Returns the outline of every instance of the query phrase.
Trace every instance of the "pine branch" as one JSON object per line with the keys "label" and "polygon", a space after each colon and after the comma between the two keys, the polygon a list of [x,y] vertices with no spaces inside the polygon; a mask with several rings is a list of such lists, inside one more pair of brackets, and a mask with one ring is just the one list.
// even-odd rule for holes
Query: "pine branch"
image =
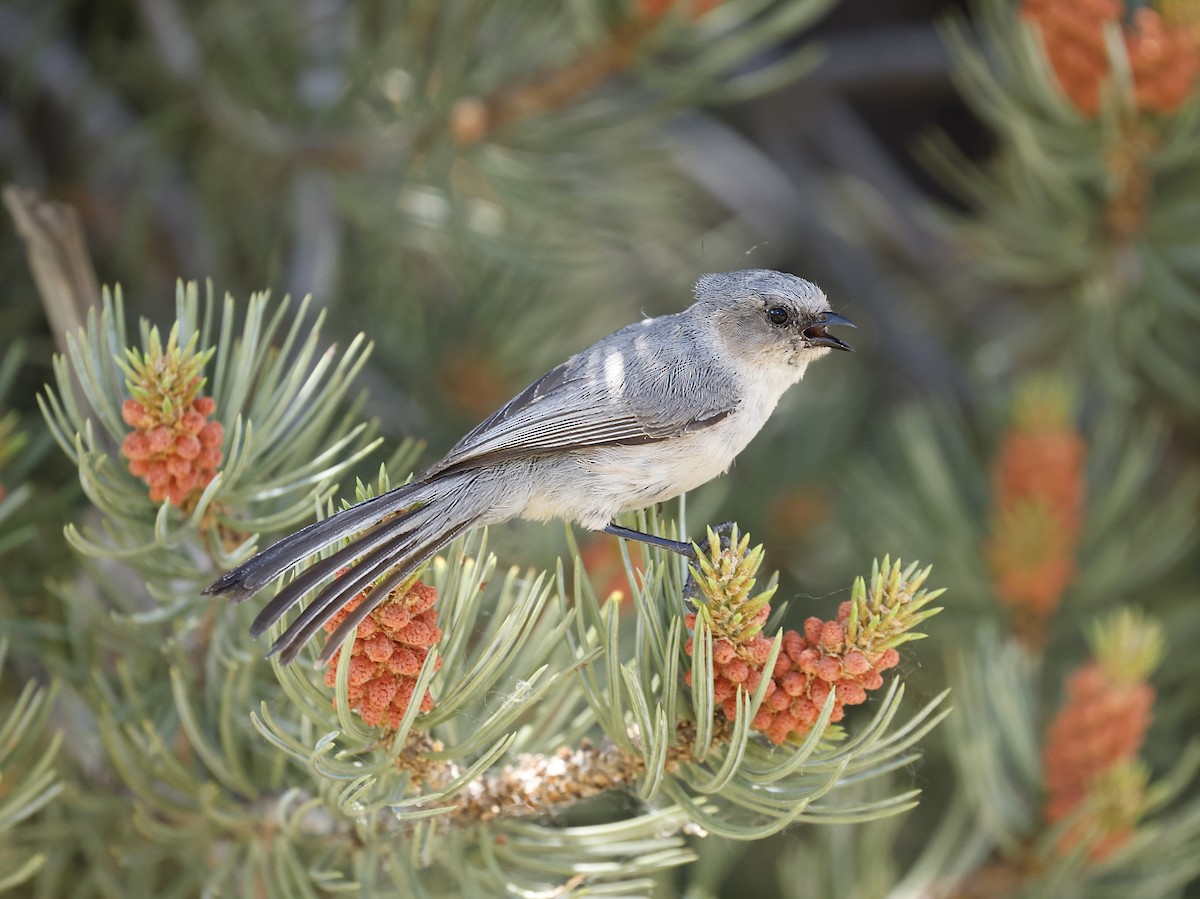
{"label": "pine branch", "polygon": [[[797,822],[849,823],[897,814],[914,807],[916,790],[839,802],[846,785],[878,779],[916,759],[916,746],[945,715],[942,693],[901,719],[902,684],[893,678],[870,718],[832,724],[883,684],[939,592],[924,590],[926,572],[885,561],[855,585],[834,622],[810,618],[803,631],[764,635],[776,578],[756,590],[764,550],[736,532],[727,548],[712,534],[687,592],[677,557],[652,552],[631,597],[635,614],[623,622],[616,598],[599,601],[574,543],[555,576],[512,568],[500,574],[481,533],[450,547],[421,576],[378,602],[324,671],[263,661],[246,630],[251,609],[206,606],[197,588],[253,550],[254,531],[290,528],[313,511],[332,512],[332,480],[372,447],[344,401],[369,348],[357,339],[342,353],[320,350],[320,317],[307,329],[304,303],[293,321],[256,295],[235,329],[233,302],[180,285],[175,323],[166,331],[143,321],[131,340],[118,293],[108,294],[56,364],[57,386],[41,398],[47,422],[101,517],[99,530],[66,532],[77,551],[134,572],[144,592],[97,577],[101,605],[121,610],[97,629],[84,614],[67,622],[67,638],[89,676],[79,688],[103,745],[105,776],[122,783],[135,825],[165,863],[204,846],[224,860],[210,871],[190,870],[205,889],[220,891],[251,879],[268,897],[371,882],[386,870],[397,890],[443,876],[466,892],[534,891],[569,887],[638,892],[656,872],[691,861],[684,833],[760,840]],[[551,822],[569,809],[601,823],[570,827]],[[383,468],[375,484],[358,484],[359,500],[391,487]],[[638,525],[651,533],[670,530],[653,515]],[[621,812],[604,811],[604,797],[625,796]],[[324,565],[324,579],[345,575]]]}
{"label": "pine branch", "polygon": [[1162,398],[1170,408],[1200,409],[1200,370],[1177,330],[1200,314],[1200,293],[1194,285],[1195,252],[1187,236],[1197,227],[1189,191],[1176,188],[1193,181],[1198,166],[1196,81],[1200,60],[1185,16],[1141,6],[1127,26],[1122,20],[1125,3],[1064,2],[1056,15],[1034,0],[1019,5],[979,0],[974,30],[958,19],[948,22],[947,35],[959,85],[967,102],[997,133],[1000,147],[994,159],[982,166],[969,162],[943,138],[931,140],[925,149],[933,171],[973,209],[970,220],[957,215],[958,238],[986,279],[1010,287],[1039,304],[1038,327],[1047,344],[1014,332],[1014,347],[1078,345],[1111,393],[1128,398],[1137,395]]}
{"label": "pine branch", "polygon": [[4,201],[26,246],[28,261],[49,319],[52,333],[61,353],[66,349],[66,336],[82,329],[87,311],[99,303],[100,292],[78,214],[68,205],[43,200],[32,190],[10,185],[3,190]]}
{"label": "pine branch", "polygon": [[[1070,677],[1070,696],[1048,730],[1043,748],[1037,745],[1039,670],[1025,649],[985,633],[971,655],[957,655],[952,670],[954,689],[962,698],[962,715],[952,720],[952,747],[961,792],[971,807],[970,824],[948,817],[919,866],[924,884],[961,899],[1022,895],[1165,895],[1193,879],[1200,870],[1200,863],[1180,861],[1200,839],[1200,800],[1185,794],[1200,757],[1192,747],[1156,787],[1143,766],[1134,762],[1146,723],[1147,684],[1114,681],[1096,664],[1081,667]],[[1119,612],[1098,629],[1094,647],[1123,678],[1146,670],[1148,650],[1159,638],[1144,618]],[[977,854],[981,845],[991,854],[967,869],[955,868],[966,851]],[[1046,790],[1049,794],[1042,815],[1036,811]]]}
{"label": "pine branch", "polygon": [[[314,503],[329,495],[334,478],[373,449],[367,424],[353,424],[354,409],[338,411],[371,347],[360,336],[339,359],[332,351],[318,355],[320,318],[306,330],[303,325],[306,302],[288,328],[283,329],[287,300],[268,318],[267,295],[257,295],[248,305],[241,335],[235,336],[233,298],[225,298],[217,336],[213,332],[217,310],[210,285],[202,307],[196,285],[178,286],[178,320],[165,349],[156,329],[142,323],[142,351],[129,350],[120,292],[104,295],[99,314],[89,314],[87,330],[68,336],[68,356],[55,360],[58,388],[38,398],[54,438],[80,469],[81,483],[92,502],[105,513],[102,534],[68,528],[67,537],[85,555],[136,560],[143,571],[188,578],[197,590],[251,549],[255,530],[280,530],[309,516]],[[204,370],[212,370],[204,395],[198,395]],[[122,357],[132,351],[132,366]]]}
{"label": "pine branch", "polygon": [[[1194,534],[1182,522],[1190,516],[1200,482],[1167,461],[1171,456],[1169,436],[1157,420],[1137,409],[1110,402],[1079,426],[1058,426],[1027,434],[980,410],[968,416],[943,404],[914,405],[897,415],[880,447],[852,477],[855,507],[872,511],[858,522],[861,539],[868,546],[906,534],[925,543],[937,542],[945,551],[939,572],[972,616],[954,622],[973,629],[976,615],[995,615],[997,597],[1022,598],[1010,620],[1038,644],[1054,637],[1053,610],[1077,603],[1104,603],[1143,590],[1180,564],[1194,546]],[[1011,393],[997,391],[986,405],[1004,409],[1011,401]],[[1146,514],[1145,496],[1162,496],[1153,514]],[[1031,372],[1023,383],[1045,380]],[[1065,621],[1062,633],[1072,634],[1072,621]],[[988,434],[983,449],[975,435]],[[1006,549],[1001,538],[1015,540]],[[1070,568],[1079,572],[1071,583]]]}
{"label": "pine branch", "polygon": [[[598,745],[585,738],[576,748],[563,747],[549,755],[522,754],[514,765],[505,766],[501,771],[476,779],[458,795],[454,806],[440,821],[460,826],[502,819],[552,816],[559,808],[616,791],[632,791],[646,774],[646,759],[639,753],[627,751],[608,740]],[[452,761],[431,762],[425,756],[443,751],[445,747],[423,734],[411,734],[398,763],[436,789],[462,776],[463,768]],[[663,764],[667,773],[676,772],[681,764],[700,761],[693,753],[695,726],[682,721],[677,727],[677,737],[668,748]],[[712,735],[714,743],[728,736],[725,726]],[[636,729],[631,727],[630,739],[635,745],[640,742]]]}
{"label": "pine branch", "polygon": [[[58,779],[54,765],[62,735],[48,737],[45,730],[56,691],[53,687],[48,689],[32,681],[26,683],[13,703],[0,716],[0,833],[4,838],[0,846],[0,891],[11,889],[33,877],[46,862],[47,857],[34,840],[22,832],[22,828],[61,793],[63,786]],[[4,671],[9,645],[8,638],[0,638],[0,672]]]}
{"label": "pine branch", "polygon": [[492,132],[501,131],[520,122],[569,105],[581,95],[594,89],[613,76],[626,70],[635,63],[642,44],[661,24],[653,16],[617,23],[604,45],[583,54],[565,66],[525,77],[519,82],[498,88],[484,98],[467,97],[457,101],[451,112],[451,130],[458,144],[469,145],[483,140]]}

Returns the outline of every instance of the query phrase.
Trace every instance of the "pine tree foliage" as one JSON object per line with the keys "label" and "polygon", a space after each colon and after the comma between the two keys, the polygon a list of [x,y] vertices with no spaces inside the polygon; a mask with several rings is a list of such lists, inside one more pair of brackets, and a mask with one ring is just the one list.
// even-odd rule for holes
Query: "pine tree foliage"
{"label": "pine tree foliage", "polygon": [[[46,855],[20,826],[60,794],[63,787],[56,776],[55,763],[62,738],[62,734],[48,735],[48,719],[54,705],[55,689],[43,687],[35,681],[28,681],[10,704],[6,693],[0,695],[4,700],[4,717],[0,719],[0,834],[3,838],[0,851],[0,890],[8,890],[30,879],[46,862]],[[0,639],[0,671],[3,671],[8,652],[8,639]]]}
{"label": "pine tree foliage", "polygon": [[[332,669],[276,665],[246,633],[254,609],[213,604],[198,591],[268,541],[351,500],[343,486],[364,473],[375,429],[444,444],[562,356],[564,335],[599,335],[638,314],[675,310],[698,271],[730,267],[760,237],[695,186],[681,165],[675,116],[791,82],[818,58],[801,31],[832,5],[824,0],[316,3],[297,6],[141,4],[138,37],[87,73],[39,68],[41,36],[63,37],[74,7],[61,0],[0,18],[29,25],[17,116],[67,104],[94,147],[76,166],[94,217],[112,191],[146,198],[108,231],[107,263],[131,288],[109,293],[56,366],[41,399],[46,423],[4,415],[19,355],[0,363],[0,623],[8,640],[0,692],[0,881],[29,896],[326,896],[764,895],[965,899],[1192,895],[1200,875],[1196,676],[1196,427],[1200,380],[1195,349],[1196,43],[1192,0],[982,0],[943,30],[957,88],[997,142],[982,164],[936,135],[921,148],[933,174],[964,206],[940,217],[955,291],[927,284],[947,353],[969,370],[958,397],[893,406],[892,369],[861,354],[836,391],[799,390],[727,477],[671,514],[656,509],[625,523],[668,536],[695,535],[739,499],[772,564],[822,594],[883,548],[932,561],[949,600],[924,643],[873,649],[878,688],[844,641],[861,609],[876,609],[858,634],[885,631],[919,570],[886,561],[844,594],[846,614],[825,620],[821,596],[779,602],[779,579],[758,576],[765,552],[740,535],[703,544],[703,565],[568,531],[566,556],[541,572],[553,528],[480,532],[448,548],[394,604],[437,596],[418,637],[346,644]],[[180,286],[173,313],[128,329],[124,308],[151,308],[180,270],[316,291],[331,313]],[[72,485],[33,483],[38,449],[56,443],[77,469],[86,504],[71,514],[59,506]],[[418,447],[406,440],[354,498],[372,496],[415,468]],[[170,397],[145,391],[150,359],[179,375]],[[50,555],[37,527],[66,521],[70,553]],[[401,676],[379,676],[386,654],[409,653]],[[38,569],[38,587],[13,586],[16,567]],[[848,234],[852,208],[819,210]],[[839,681],[812,699],[819,665]],[[358,381],[370,383],[376,406],[353,399]],[[882,228],[874,217],[856,230],[864,244]],[[785,262],[803,275],[822,252]]]}
{"label": "pine tree foliage", "polygon": [[[1025,649],[992,632],[983,634],[969,661],[960,655],[952,661],[954,691],[971,703],[971,711],[955,720],[949,745],[957,749],[955,760],[970,824],[945,818],[946,831],[931,841],[936,850],[916,864],[931,887],[968,851],[985,865],[976,876],[998,876],[988,870],[1008,867],[1028,874],[1014,879],[1007,896],[1171,896],[1200,874],[1195,852],[1200,836],[1200,804],[1194,796],[1195,779],[1200,768],[1200,746],[1189,745],[1171,768],[1153,780],[1138,764],[1122,770],[1125,777],[1133,776],[1133,795],[1119,811],[1125,822],[1116,824],[1104,793],[1116,786],[1111,782],[1094,788],[1090,798],[1053,826],[1043,822],[1040,806],[1046,787],[1037,736],[1047,711],[1040,707],[1039,664]],[[1127,729],[1129,723],[1113,715],[1111,701],[1095,710],[1100,725]],[[1115,827],[1128,827],[1136,825],[1113,850],[1094,851]],[[959,886],[956,895],[973,896],[969,886]],[[983,862],[989,851],[996,853],[990,862]],[[1121,627],[1119,612],[1113,620]]]}
{"label": "pine tree foliage", "polygon": [[[938,574],[959,596],[949,616],[991,614],[1000,610],[985,555],[993,515],[992,474],[987,459],[997,456],[1006,425],[1000,415],[984,413],[972,420],[948,405],[935,403],[906,408],[889,423],[880,448],[854,470],[853,486],[858,508],[872,509],[872,517],[860,521],[864,543],[904,532],[914,547],[937,541],[946,553]],[[1078,575],[1067,588],[1065,602],[1086,604],[1105,603],[1131,597],[1177,567],[1195,548],[1196,535],[1191,525],[1200,487],[1195,473],[1172,471],[1168,424],[1163,419],[1143,419],[1138,428],[1129,429],[1130,408],[1111,402],[1087,417],[1080,429],[1088,448],[1084,468],[1086,507],[1077,551]],[[1141,514],[1146,496],[1156,496],[1155,515]],[[1075,621],[1063,622],[1072,631]]]}
{"label": "pine tree foliage", "polygon": [[[1025,323],[1084,353],[1090,370],[1120,396],[1152,398],[1195,415],[1200,401],[1200,375],[1188,336],[1200,318],[1200,283],[1197,278],[1195,183],[1200,169],[1197,103],[1187,102],[1167,113],[1146,103],[1151,77],[1187,97],[1192,79],[1184,72],[1147,73],[1138,67],[1135,26],[1124,26],[1116,15],[1107,21],[1101,7],[1121,12],[1122,4],[1061,3],[1063,21],[1078,15],[1083,35],[1093,28],[1098,56],[1092,87],[1099,95],[1094,113],[1072,98],[1067,73],[1054,71],[1055,52],[1072,38],[1038,26],[1036,3],[1025,3],[1019,16],[1004,0],[981,0],[973,27],[955,19],[946,31],[959,87],[972,109],[996,133],[1000,149],[985,168],[964,160],[945,139],[933,139],[927,148],[936,174],[971,206],[971,216],[957,219],[972,259],[988,280],[1017,292],[1040,311]],[[1191,28],[1187,3],[1160,4],[1174,29]],[[1045,345],[1018,323],[1012,333],[1013,347]],[[1153,51],[1164,57],[1174,49],[1160,36]]]}
{"label": "pine tree foliage", "polygon": [[[214,563],[223,568],[245,554],[249,535],[299,523],[328,497],[332,480],[371,450],[368,423],[352,423],[357,411],[342,404],[371,348],[362,336],[341,353],[319,352],[321,319],[305,324],[305,302],[285,331],[286,300],[269,316],[266,295],[251,298],[240,334],[235,331],[235,302],[226,297],[219,324],[211,284],[202,305],[195,283],[178,288],[176,321],[169,346],[194,348],[196,341],[217,351],[211,377],[211,396],[224,419],[231,423],[223,469],[182,516],[173,514],[172,503],[155,504],[114,452],[130,430],[123,420],[123,400],[131,394],[134,376],[120,292],[106,293],[100,312],[90,317],[86,333],[68,337],[68,355],[55,360],[59,389],[48,388],[40,403],[59,446],[79,468],[81,483],[92,504],[103,514],[102,534],[67,528],[68,541],[87,557],[137,560],[147,571],[204,585]],[[157,330],[144,321],[141,326],[142,353],[163,345]],[[76,396],[72,383],[79,383],[82,396]]]}
{"label": "pine tree foliage", "polygon": [[[46,854],[18,825],[26,822],[61,793],[64,785],[58,780],[55,761],[63,735],[50,733],[49,722],[58,688],[30,678],[14,693],[8,667],[10,639],[6,631],[0,638],[0,724],[0,891],[11,889],[31,878],[46,862]],[[13,345],[0,362],[0,558],[8,557],[34,536],[34,525],[23,515],[35,490],[24,481],[37,456],[14,411],[5,412],[15,376],[24,356],[20,345]]]}
{"label": "pine tree foliage", "polygon": [[32,535],[28,525],[17,521],[18,512],[29,500],[33,492],[33,487],[24,481],[37,458],[29,442],[29,435],[22,427],[17,413],[7,408],[13,382],[25,356],[21,344],[14,344],[0,361],[0,536],[0,554],[13,550]]}
{"label": "pine tree foliage", "polygon": [[[940,696],[904,712],[902,682],[893,678],[869,716],[839,728],[828,726],[844,696],[834,673],[812,726],[777,747],[759,734],[764,700],[774,692],[786,707],[793,699],[767,675],[741,685],[724,705],[716,699],[712,659],[723,657],[716,635],[740,619],[762,630],[774,589],[753,593],[763,551],[735,532],[728,548],[710,531],[708,552],[689,574],[679,557],[655,550],[637,577],[626,554],[632,594],[626,611],[619,595],[597,596],[569,533],[570,558],[553,573],[499,567],[481,532],[453,545],[426,570],[423,581],[436,592],[437,633],[415,673],[401,717],[374,725],[354,703],[361,636],[344,646],[329,672],[265,660],[249,634],[246,607],[217,607],[198,590],[251,553],[263,533],[281,533],[314,510],[332,511],[332,480],[372,446],[352,413],[336,414],[367,348],[361,342],[319,355],[319,330],[256,295],[237,329],[234,305],[182,284],[170,337],[143,321],[137,348],[128,348],[119,292],[110,294],[56,363],[58,385],[45,391],[42,410],[60,447],[76,465],[99,522],[89,530],[68,526],[67,537],[99,587],[99,596],[72,598],[65,639],[75,660],[57,666],[100,741],[88,760],[131,806],[130,820],[109,831],[115,845],[69,832],[72,820],[88,832],[113,806],[91,801],[38,827],[88,860],[77,894],[102,894],[122,880],[166,896],[253,890],[282,897],[364,889],[372,895],[650,894],[662,872],[696,858],[685,834],[757,841],[798,822],[844,825],[912,809],[918,791],[902,789],[851,802],[835,801],[850,785],[877,780],[916,759],[918,745],[946,714]],[[933,610],[918,569],[886,561],[852,590],[844,641],[894,655]],[[200,433],[203,408],[226,424],[220,469],[207,485],[189,480],[190,492],[152,501],[155,476],[139,477],[141,427],[153,408],[147,438],[168,461]],[[726,610],[687,637],[685,597],[702,595]],[[763,673],[777,671],[785,634],[764,641]],[[391,486],[385,468],[374,485],[357,488],[360,501]],[[653,532],[683,532],[651,515],[638,523]],[[43,759],[32,783],[44,797],[50,760]],[[36,886],[53,891],[65,859]],[[392,461],[403,469],[412,464],[411,447]]]}
{"label": "pine tree foliage", "polygon": [[[910,863],[882,882],[854,881],[864,896],[944,895],[953,897],[1175,895],[1197,877],[1196,747],[1186,746],[1167,769],[1153,774],[1134,749],[1110,767],[1089,768],[1124,736],[1145,734],[1146,720],[1130,721],[1117,681],[1083,688],[1085,674],[1072,674],[1074,715],[1092,727],[1059,733],[1046,725],[1064,670],[1074,658],[1082,623],[1125,600],[1167,610],[1174,590],[1162,590],[1194,554],[1195,475],[1170,463],[1170,433],[1159,420],[1129,431],[1130,410],[1116,402],[1082,418],[1074,405],[1062,406],[1062,378],[1033,375],[1018,383],[1004,424],[994,416],[972,423],[946,405],[911,408],[894,421],[892,436],[857,470],[854,494],[877,512],[861,534],[867,543],[906,533],[917,546],[939,539],[956,601],[947,617],[966,648],[953,653],[946,667],[958,709],[945,734],[945,750],[956,771],[954,793],[944,800],[937,830]],[[1063,501],[1062,484],[1080,477],[1079,536],[1075,542],[1060,540],[1065,522],[1051,517],[1047,528],[1017,532],[1018,550],[1001,568],[989,564],[989,550],[1001,536],[994,530],[1015,485],[1010,469],[1014,462],[1036,471],[1052,503]],[[1164,635],[1153,625],[1116,607],[1092,638],[1095,655],[1138,670],[1135,680],[1149,682],[1154,662],[1139,668],[1137,658],[1158,658]],[[1031,572],[1056,588],[1035,603],[1005,598],[1006,579],[1030,558],[1042,559],[1046,547],[1067,573],[1060,579],[1039,561]],[[1050,818],[1048,798],[1063,767],[1079,776],[1084,798]],[[1150,687],[1141,713],[1148,717],[1194,715],[1194,705],[1186,695],[1156,700]],[[1082,452],[1057,471],[1035,442],[1049,436],[1060,449],[1064,436],[1078,440]],[[868,826],[859,846],[895,840],[895,834]],[[1144,511],[1147,496],[1156,497],[1153,515]],[[1115,844],[1112,849],[1088,850],[1106,840]]]}
{"label": "pine tree foliage", "polygon": [[[54,708],[56,688],[31,678],[14,691],[7,663],[11,644],[6,628],[0,636],[0,713],[0,892],[27,882],[47,860],[46,854],[20,825],[27,822],[63,791],[54,763],[62,741],[61,732],[50,736],[49,720]],[[19,344],[13,344],[0,363],[0,558],[11,559],[14,552],[31,540],[37,530],[28,513],[34,490],[25,480],[39,455],[21,426],[16,412],[5,412],[12,390],[13,380],[25,355]]]}
{"label": "pine tree foliage", "polygon": [[[893,854],[910,859],[879,880],[853,878],[846,895],[950,897],[1192,895],[1197,877],[1195,748],[1188,740],[1197,711],[1194,692],[1183,686],[1195,668],[1189,649],[1194,639],[1196,473],[1193,429],[1199,388],[1193,339],[1198,308],[1194,269],[1196,78],[1200,65],[1195,4],[1059,0],[983,1],[945,29],[963,99],[997,136],[996,152],[983,164],[968,160],[940,135],[924,147],[932,171],[965,202],[946,234],[995,310],[975,309],[990,326],[972,336],[981,376],[971,409],[929,402],[896,415],[884,444],[866,454],[853,490],[861,542],[942,546],[938,570],[958,600],[946,618],[964,647],[951,655],[949,674],[962,715],[953,715],[943,751],[954,766],[953,791],[940,802],[937,831],[916,848],[873,824],[828,866],[832,877],[850,868],[865,846],[893,845]],[[1064,373],[1079,403],[1062,420],[1020,424],[1020,396],[1051,370]],[[1133,602],[1172,624],[1152,640],[1120,640],[1113,635],[1155,630],[1141,618],[1119,612],[1103,618],[1090,663],[1080,664],[1080,637],[1099,610]],[[1165,633],[1166,661],[1161,672],[1143,671],[1132,688],[1106,672],[1102,657],[1139,658]]]}

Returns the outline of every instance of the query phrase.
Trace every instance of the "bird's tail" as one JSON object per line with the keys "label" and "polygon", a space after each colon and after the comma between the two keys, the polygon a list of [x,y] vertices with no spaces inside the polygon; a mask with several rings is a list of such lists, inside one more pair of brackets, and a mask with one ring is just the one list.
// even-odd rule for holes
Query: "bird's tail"
{"label": "bird's tail", "polygon": [[326,663],[347,635],[395,588],[412,575],[440,549],[478,523],[485,508],[472,499],[470,474],[408,484],[310,525],[266,549],[208,586],[204,593],[225,596],[235,602],[244,601],[304,559],[350,536],[350,543],[301,572],[272,598],[252,623],[251,633],[258,637],[302,599],[344,568],[346,573],[325,585],[272,646],[269,654],[278,653],[285,664],[293,660],[305,644],[355,596],[374,584],[370,593],[328,638],[319,660]]}

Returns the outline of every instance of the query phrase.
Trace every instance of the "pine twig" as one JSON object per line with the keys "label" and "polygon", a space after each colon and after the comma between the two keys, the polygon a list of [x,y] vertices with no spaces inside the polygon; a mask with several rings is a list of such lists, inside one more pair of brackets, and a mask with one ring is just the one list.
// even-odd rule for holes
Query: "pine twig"
{"label": "pine twig", "polygon": [[516,83],[499,88],[484,98],[465,98],[456,103],[452,112],[452,130],[456,140],[465,145],[478,142],[491,133],[541,114],[568,106],[580,96],[632,66],[644,41],[660,25],[657,18],[647,17],[635,21],[617,24],[607,42],[564,66],[538,73]]}
{"label": "pine twig", "polygon": [[3,198],[19,234],[25,242],[30,268],[46,311],[59,352],[66,353],[66,335],[76,333],[83,328],[88,310],[98,304],[100,291],[78,212],[67,204],[44,199],[31,189],[9,184],[3,191]]}
{"label": "pine twig", "polygon": [[[575,748],[564,746],[551,754],[527,754],[520,756],[518,763],[478,779],[459,794],[455,807],[443,820],[461,826],[490,821],[548,814],[556,808],[616,790],[633,789],[639,776],[645,773],[645,760],[641,754],[627,751],[610,740],[597,744],[586,738]],[[398,760],[398,765],[434,785],[445,785],[461,775],[462,769],[454,761],[431,762],[424,758],[425,754],[438,751],[441,745],[424,733],[413,733]],[[676,738],[668,749],[665,764],[670,772],[684,763],[694,761],[695,724],[680,722],[676,730]],[[728,737],[729,727],[722,723],[713,731],[713,744]],[[635,731],[630,737],[637,742]]]}

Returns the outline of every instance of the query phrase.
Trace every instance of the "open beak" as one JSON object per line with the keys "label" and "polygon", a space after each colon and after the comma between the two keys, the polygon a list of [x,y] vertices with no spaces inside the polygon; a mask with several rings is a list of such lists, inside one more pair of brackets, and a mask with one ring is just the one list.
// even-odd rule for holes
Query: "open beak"
{"label": "open beak", "polygon": [[804,330],[801,334],[810,346],[822,346],[847,351],[853,351],[849,344],[832,335],[826,330],[829,325],[843,325],[851,327],[856,327],[850,320],[838,314],[831,312],[823,312],[815,323]]}

